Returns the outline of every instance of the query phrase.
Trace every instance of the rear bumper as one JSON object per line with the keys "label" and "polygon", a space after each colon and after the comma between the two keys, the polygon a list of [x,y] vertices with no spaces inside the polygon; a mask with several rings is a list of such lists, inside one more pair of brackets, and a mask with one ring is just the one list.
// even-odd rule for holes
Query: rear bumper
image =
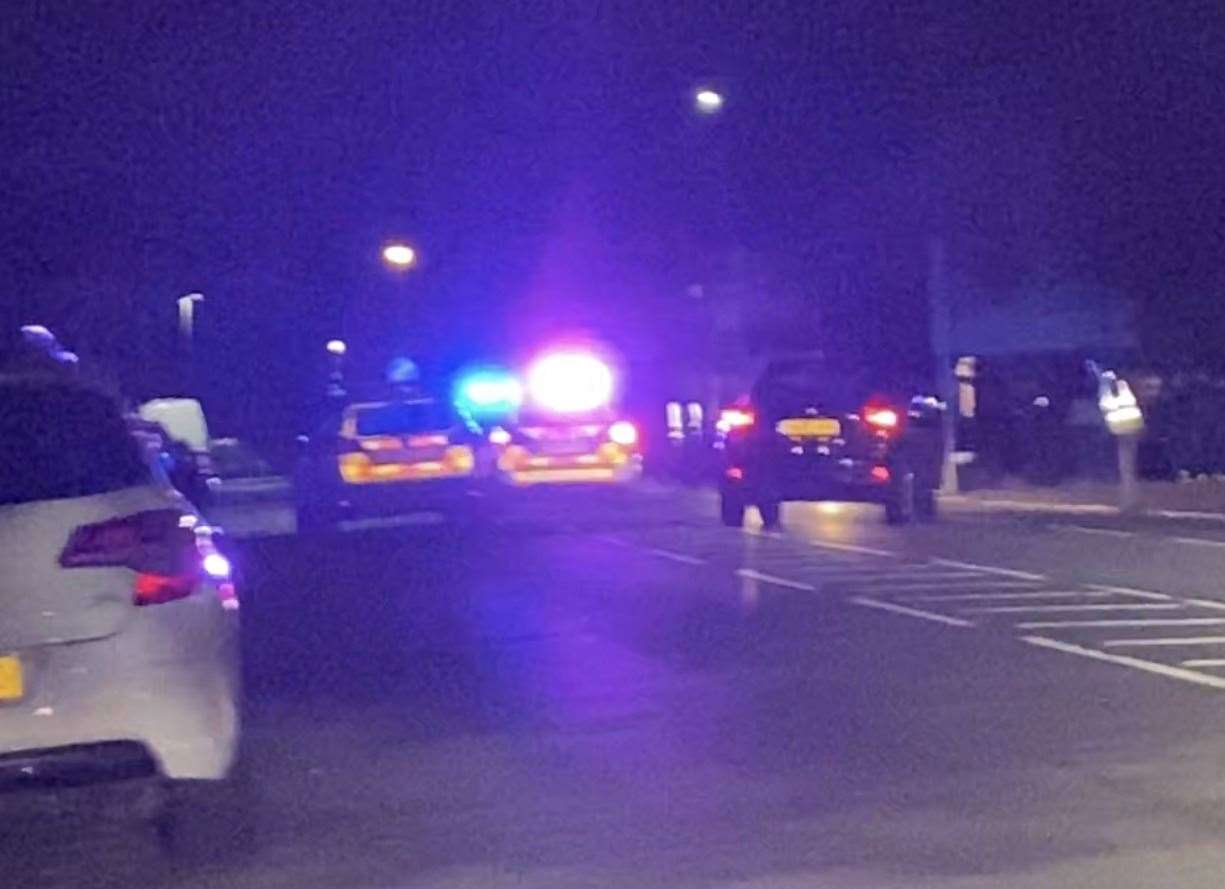
{"label": "rear bumper", "polygon": [[767,489],[772,497],[785,501],[826,501],[883,503],[887,501],[893,489],[889,477],[873,477],[873,471],[883,468],[884,464],[875,461],[847,460],[824,462],[809,460],[781,460],[774,463],[746,471],[743,478],[738,480],[725,476],[723,482],[725,490],[741,491],[751,499]]}
{"label": "rear bumper", "polygon": [[472,477],[459,478],[416,481],[405,481],[358,485],[341,484],[326,493],[327,499],[344,512],[376,515],[416,510],[445,509],[467,501],[479,487]]}
{"label": "rear bumper", "polygon": [[66,780],[130,776],[144,762],[165,777],[180,779],[221,779],[229,772],[239,740],[239,682],[237,617],[204,596],[196,597],[139,610],[120,634],[100,640],[47,646],[16,653],[28,667],[25,694],[21,700],[0,706],[0,776],[35,779],[42,773]]}
{"label": "rear bumper", "polygon": [[624,462],[612,463],[574,458],[535,458],[533,464],[525,465],[504,471],[502,475],[503,480],[512,486],[526,486],[546,484],[619,484],[632,482],[640,478],[642,473],[641,457],[634,455]]}

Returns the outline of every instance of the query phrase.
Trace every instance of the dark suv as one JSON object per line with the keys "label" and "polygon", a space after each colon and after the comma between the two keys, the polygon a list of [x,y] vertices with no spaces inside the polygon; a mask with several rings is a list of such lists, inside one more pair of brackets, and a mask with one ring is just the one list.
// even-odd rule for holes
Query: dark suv
{"label": "dark suv", "polygon": [[890,524],[904,524],[916,517],[930,519],[936,514],[935,490],[939,487],[944,453],[942,427],[943,407],[938,400],[883,383],[869,374],[852,372],[818,359],[787,359],[771,362],[753,387],[752,396],[721,412],[717,445],[725,453],[720,483],[722,521],[728,526],[741,527],[747,506],[756,505],[766,528],[778,525],[783,500],[868,502],[882,504]]}

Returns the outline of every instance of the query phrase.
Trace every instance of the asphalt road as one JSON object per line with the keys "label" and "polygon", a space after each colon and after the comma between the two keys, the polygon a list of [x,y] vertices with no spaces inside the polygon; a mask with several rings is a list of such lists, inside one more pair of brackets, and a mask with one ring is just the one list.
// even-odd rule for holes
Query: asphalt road
{"label": "asphalt road", "polygon": [[959,508],[937,525],[888,529],[872,509],[790,506],[780,535],[719,528],[711,495],[650,486],[623,492],[568,491],[526,498],[471,531],[425,521],[300,538],[279,504],[250,504],[223,517],[239,535],[248,695],[245,767],[250,839],[201,864],[169,861],[148,831],[114,813],[96,814],[97,792],[9,803],[0,840],[0,883],[5,886],[344,887],[1053,887],[1220,887],[1225,877],[1225,525]]}

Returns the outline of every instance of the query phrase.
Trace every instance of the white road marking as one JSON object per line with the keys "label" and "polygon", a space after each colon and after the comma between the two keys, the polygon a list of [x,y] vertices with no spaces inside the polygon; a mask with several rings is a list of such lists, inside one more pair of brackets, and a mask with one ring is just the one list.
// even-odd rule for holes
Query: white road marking
{"label": "white road marking", "polygon": [[1106,604],[1068,604],[1001,606],[964,609],[964,613],[989,613],[1006,614],[1050,612],[1142,611],[1147,610],[1178,610],[1184,606],[1176,603]]}
{"label": "white road marking", "polygon": [[1204,626],[1225,625],[1225,618],[1158,618],[1154,619],[1111,619],[1076,621],[1024,622],[1016,624],[1020,629],[1039,629],[1062,628],[1068,629],[1106,627],[1185,626]]}
{"label": "white road marking", "polygon": [[894,613],[957,627],[974,627],[972,622],[962,619],[924,610],[866,597],[854,597],[849,601],[863,606],[888,611]]}
{"label": "white road marking", "polygon": [[1001,499],[977,499],[961,496],[942,498],[942,502],[948,502],[959,505],[970,505],[985,509],[1000,509],[1012,511],[1046,512],[1076,514],[1104,514],[1113,515],[1118,513],[1117,507],[1100,504],[1060,504],[1020,501]]}
{"label": "white road marking", "polygon": [[972,593],[941,595],[920,595],[898,597],[906,601],[935,602],[1014,600],[1068,599],[1102,597],[1114,594],[1102,592],[1065,591],[1026,591],[1028,592]]}
{"label": "white road marking", "polygon": [[1067,530],[1087,534],[1113,537],[1118,538],[1129,538],[1135,536],[1134,532],[1113,529],[1097,528],[1086,526],[1054,524],[1047,525],[1048,530],[1057,531]]}
{"label": "white road marking", "polygon": [[1220,548],[1225,548],[1225,541],[1193,537],[1170,537],[1169,540],[1178,543],[1197,546],[1202,546]]}
{"label": "white road marking", "polygon": [[1199,598],[1187,598],[1184,602],[1200,607],[1217,610],[1225,610],[1225,603],[1217,600],[1211,600]]}
{"label": "white road marking", "polygon": [[893,552],[869,547],[847,544],[834,543],[822,541],[808,541],[809,544],[815,547],[840,551],[882,557],[895,557],[899,554]]}
{"label": "white road marking", "polygon": [[688,565],[703,565],[707,563],[704,559],[690,555],[659,548],[649,548],[645,551],[652,555],[671,560],[680,563]]}
{"label": "white road marking", "polygon": [[1166,594],[1130,588],[1107,585],[1091,584],[1088,586],[1092,590],[1128,596],[1153,601],[1171,601],[1173,597]]}
{"label": "white road marking", "polygon": [[741,568],[736,571],[737,575],[744,578],[755,580],[760,582],[794,589],[815,592],[817,588],[812,585],[759,572],[753,569]]}
{"label": "white road marking", "polygon": [[1107,640],[1101,644],[1105,647],[1166,647],[1225,644],[1225,636],[1206,636],[1202,637],[1178,637],[1135,639],[1123,639]]}
{"label": "white road marking", "polygon": [[1202,659],[1190,659],[1181,661],[1181,666],[1188,667],[1225,667],[1225,658],[1204,658]]}
{"label": "white road marking", "polygon": [[611,536],[601,536],[596,539],[608,545],[624,548],[629,548],[633,546],[630,542]]}
{"label": "white road marking", "polygon": [[951,560],[938,558],[929,560],[934,564],[977,571],[1004,576],[1037,581],[1044,581],[1048,578],[1043,575],[1009,569]]}
{"label": "white road marking", "polygon": [[979,576],[970,578],[926,581],[911,581],[903,579],[897,582],[882,580],[837,580],[833,582],[844,584],[853,584],[859,587],[875,587],[885,590],[902,592],[911,591],[966,588],[981,589],[1032,589],[1035,582],[1027,581],[1012,581],[984,579]]}
{"label": "white road marking", "polygon": [[1225,521],[1225,514],[1203,511],[1175,510],[1150,510],[1148,514],[1164,518],[1183,519],[1195,519],[1217,521]]}
{"label": "white road marking", "polygon": [[1029,644],[1036,646],[1131,668],[1218,689],[1225,689],[1225,678],[1199,673],[1194,671],[1123,655],[1116,655],[1040,636],[1023,636],[1022,640]]}

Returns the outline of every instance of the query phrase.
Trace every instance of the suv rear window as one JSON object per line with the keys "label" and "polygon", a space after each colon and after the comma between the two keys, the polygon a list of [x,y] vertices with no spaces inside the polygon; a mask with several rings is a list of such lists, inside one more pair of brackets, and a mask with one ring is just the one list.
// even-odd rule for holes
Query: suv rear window
{"label": "suv rear window", "polygon": [[101,393],[76,385],[41,381],[10,380],[0,382],[0,505],[95,495],[148,482],[152,477],[115,403]]}
{"label": "suv rear window", "polygon": [[416,401],[389,404],[360,408],[355,411],[356,431],[359,436],[398,435],[449,430],[456,420],[446,404],[434,401]]}

